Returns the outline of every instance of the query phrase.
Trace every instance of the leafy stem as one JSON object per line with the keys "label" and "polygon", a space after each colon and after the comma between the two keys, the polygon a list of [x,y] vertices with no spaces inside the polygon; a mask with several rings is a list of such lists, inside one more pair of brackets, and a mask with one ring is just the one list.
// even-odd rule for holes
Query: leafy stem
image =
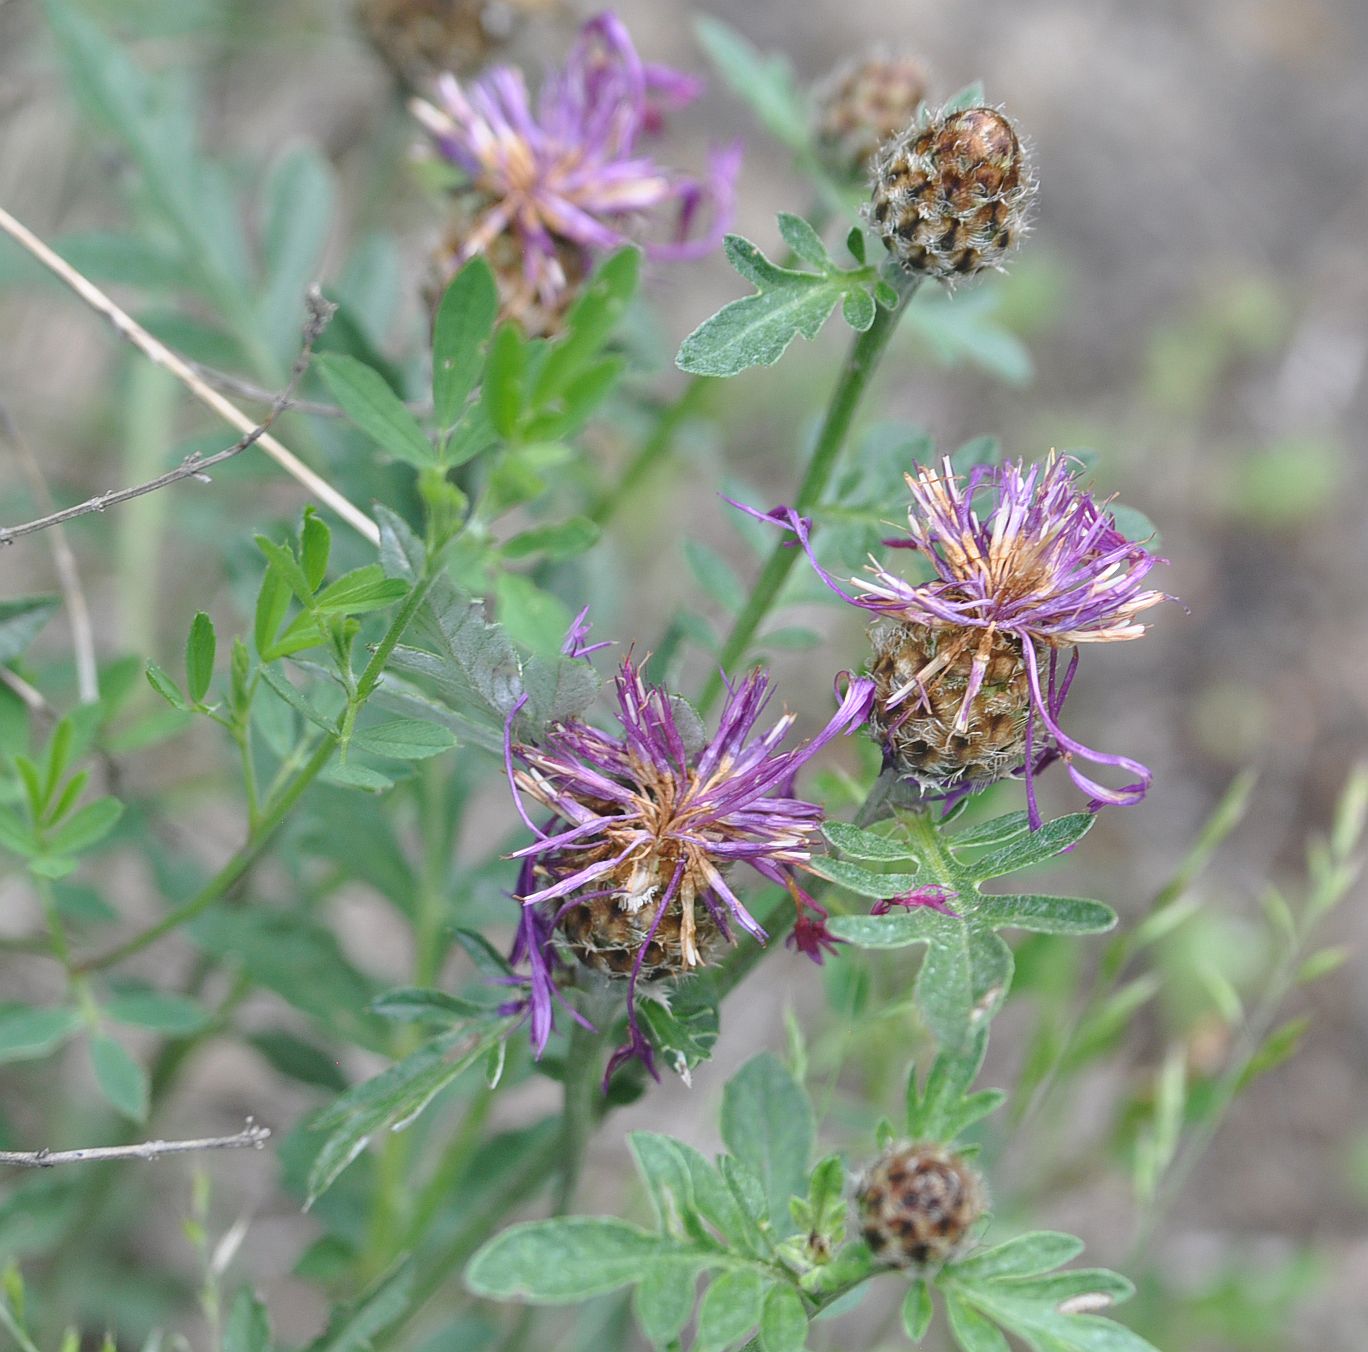
{"label": "leafy stem", "polygon": [[[792,506],[799,512],[806,512],[820,501],[836,467],[856,411],[885,352],[901,316],[916,288],[915,281],[903,285],[893,308],[878,307],[871,326],[855,336],[824,417],[805,472]],[[701,696],[700,709],[706,712],[722,693],[724,676],[743,659],[759,628],[777,598],[800,553],[788,538],[776,541],[744,607],[737,616],[724,643],[715,670]]]}

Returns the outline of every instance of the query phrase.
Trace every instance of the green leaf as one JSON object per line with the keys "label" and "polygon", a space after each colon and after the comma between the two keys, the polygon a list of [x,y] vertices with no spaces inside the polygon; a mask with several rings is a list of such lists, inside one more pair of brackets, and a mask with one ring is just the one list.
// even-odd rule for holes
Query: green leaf
{"label": "green leaf", "polygon": [[498,309],[498,294],[491,269],[483,256],[477,255],[464,265],[447,287],[438,306],[433,331],[433,392],[437,424],[444,429],[455,425],[479,379],[482,365],[481,350],[491,335]]}
{"label": "green leaf", "polygon": [[861,288],[852,288],[845,292],[842,304],[842,316],[847,325],[858,332],[865,332],[873,325],[877,312],[875,300],[869,291]]}
{"label": "green leaf", "polygon": [[784,1233],[790,1232],[789,1198],[807,1193],[808,1163],[816,1140],[812,1107],[805,1093],[782,1063],[770,1053],[763,1053],[749,1060],[725,1086],[721,1120],[723,1138],[732,1155],[755,1173],[763,1187],[772,1223]]}
{"label": "green leaf", "polygon": [[269,570],[277,576],[302,605],[307,606],[312,603],[314,589],[291,548],[273,541],[259,534],[254,538],[257,545],[266,558]]}
{"label": "green leaf", "polygon": [[695,1352],[719,1352],[739,1342],[760,1321],[765,1285],[760,1274],[752,1269],[723,1272],[711,1281],[700,1304],[694,1346]]}
{"label": "green leaf", "polygon": [[430,758],[453,748],[457,740],[449,730],[431,723],[409,718],[399,718],[365,728],[353,734],[351,745],[372,754],[402,760],[418,760]]}
{"label": "green leaf", "polygon": [[1236,1085],[1237,1092],[1245,1087],[1255,1079],[1284,1063],[1295,1053],[1311,1023],[1309,1016],[1302,1015],[1291,1019],[1270,1033],[1240,1073]]}
{"label": "green leaf", "polygon": [[313,600],[313,608],[324,614],[362,614],[392,605],[409,594],[408,585],[395,577],[384,577],[384,569],[378,564],[369,564],[338,577],[337,582],[328,583]]}
{"label": "green leaf", "polygon": [[699,1271],[724,1261],[726,1255],[649,1233],[623,1221],[607,1218],[574,1217],[514,1224],[489,1241],[473,1256],[464,1274],[467,1287],[478,1296],[496,1299],[520,1299],[536,1303],[575,1303],[635,1283],[662,1265],[675,1273],[685,1269]]}
{"label": "green leaf", "polygon": [[166,672],[154,663],[147,662],[145,672],[148,682],[157,693],[177,710],[185,711],[190,707],[177,685]]}
{"label": "green leaf", "polygon": [[[254,644],[259,656],[268,661],[266,655],[271,651],[277,634],[290,605],[291,589],[284,579],[274,570],[268,569],[263,577],[255,609],[254,622]],[[149,663],[149,680],[153,680]]]}
{"label": "green leaf", "polygon": [[579,556],[593,546],[601,535],[601,528],[587,517],[576,516],[561,522],[539,526],[516,534],[502,544],[500,551],[507,559],[518,559],[541,553],[550,561],[557,562]]}
{"label": "green leaf", "polygon": [[1004,1096],[993,1090],[971,1095],[970,1090],[982,1065],[988,1038],[988,1026],[981,1024],[964,1047],[943,1049],[935,1058],[927,1075],[924,1088],[919,1088],[915,1066],[909,1074],[907,1090],[907,1132],[911,1138],[950,1143],[970,1125],[1000,1105]]}
{"label": "green leaf", "polygon": [[783,143],[798,151],[806,150],[809,140],[812,115],[809,103],[801,91],[789,63],[783,56],[763,53],[729,25],[711,16],[701,15],[695,19],[695,28],[700,44],[730,90],[749,106],[766,129]]}
{"label": "green leaf", "polygon": [[1038,830],[1012,840],[1001,848],[975,862],[972,867],[973,875],[980,881],[1016,872],[1054,857],[1080,840],[1092,827],[1097,819],[1093,813],[1081,812],[1064,816],[1046,823]]}
{"label": "green leaf", "polygon": [[918,886],[918,875],[911,873],[877,873],[853,864],[824,855],[811,860],[810,868],[819,875],[860,896],[877,900],[883,900],[908,894]]}
{"label": "green leaf", "polygon": [[697,1270],[691,1265],[672,1266],[667,1264],[659,1264],[649,1268],[635,1288],[633,1300],[635,1313],[643,1333],[657,1347],[668,1344],[680,1334],[692,1315],[696,1298]]}
{"label": "green leaf", "polygon": [[823,271],[832,266],[832,261],[824,244],[815,228],[805,219],[792,213],[780,212],[777,217],[781,236],[797,259]]}
{"label": "green leaf", "polygon": [[271,1352],[272,1344],[269,1318],[266,1306],[248,1289],[239,1291],[233,1303],[223,1335],[222,1352]]}
{"label": "green leaf", "polygon": [[761,1318],[758,1342],[761,1352],[802,1352],[806,1345],[808,1320],[805,1308],[799,1294],[787,1285],[775,1285],[766,1293]]}
{"label": "green leaf", "polygon": [[472,1032],[460,1029],[443,1033],[371,1080],[355,1087],[313,1120],[316,1129],[329,1133],[309,1172],[307,1206],[311,1206],[357,1156],[374,1133],[386,1126],[395,1131],[407,1125],[465,1070],[477,1062],[508,1033],[508,1020],[502,1018]]}
{"label": "green leaf", "polygon": [[304,513],[300,531],[300,562],[310,591],[315,592],[323,584],[331,552],[331,530],[312,508],[307,508]]}
{"label": "green leaf", "polygon": [[774,365],[798,334],[812,340],[849,287],[838,277],[789,270],[773,264],[748,240],[729,234],[723,243],[733,267],[758,285],[756,294],[729,303],[686,337],[675,360],[680,369],[693,374],[729,377],[756,365]]}
{"label": "green leaf", "polygon": [[111,797],[103,797],[83,807],[47,836],[46,845],[48,853],[60,856],[80,853],[98,844],[116,825],[123,813],[123,804]]}
{"label": "green leaf", "polygon": [[216,648],[216,637],[212,619],[202,611],[196,614],[192,623],[187,640],[185,659],[187,691],[191,702],[197,704],[202,703],[212,680]]}
{"label": "green leaf", "polygon": [[904,1331],[911,1342],[918,1343],[926,1336],[933,1315],[933,1307],[929,1286],[923,1278],[915,1278],[909,1287],[901,1307],[901,1315]]}
{"label": "green leaf", "polygon": [[895,863],[904,865],[910,875],[918,869],[918,859],[905,840],[890,837],[844,823],[826,822],[822,828],[824,836],[843,856],[871,863]]}
{"label": "green leaf", "polygon": [[249,1036],[246,1042],[257,1050],[278,1073],[302,1083],[320,1088],[335,1094],[344,1091],[348,1083],[338,1067],[336,1056],[290,1033],[280,1030],[266,1030]]}
{"label": "green leaf", "polygon": [[693,1067],[708,1059],[719,1034],[719,1015],[715,999],[700,981],[671,992],[669,1002],[643,995],[638,1004],[638,1015],[652,1045],[666,1063],[689,1085]]}
{"label": "green leaf", "polygon": [[123,1115],[137,1122],[143,1121],[147,1116],[149,1087],[145,1071],[119,1043],[104,1034],[95,1034],[90,1038],[89,1049],[97,1085],[107,1101]]}
{"label": "green leaf", "polygon": [[0,665],[9,663],[21,655],[55,612],[60,604],[56,597],[41,596],[0,600]]}
{"label": "green leaf", "polygon": [[954,1269],[957,1278],[973,1281],[981,1281],[988,1278],[1032,1276],[1049,1271],[1073,1260],[1083,1251],[1084,1243],[1075,1237],[1061,1232],[1037,1231],[1024,1234],[955,1262]]}
{"label": "green leaf", "polygon": [[950,1329],[957,1345],[964,1352],[1011,1352],[1010,1346],[1001,1331],[989,1320],[965,1302],[954,1292],[950,1291],[945,1294],[945,1308]]}
{"label": "green leaf", "polygon": [[350,420],[391,456],[419,468],[427,468],[438,463],[431,443],[417,420],[378,372],[346,354],[329,352],[315,356],[314,364],[331,392]]}
{"label": "green leaf", "polygon": [[464,1021],[472,1017],[488,1016],[489,1008],[438,990],[415,988],[398,988],[378,997],[371,1004],[372,1011],[392,1021],[403,1023],[431,1022],[448,1025]]}
{"label": "green leaf", "polygon": [[15,1005],[0,1009],[0,1063],[44,1057],[63,1045],[82,1024],[81,1014],[77,1010],[68,1008],[41,1009]]}
{"label": "green leaf", "polygon": [[965,828],[954,833],[950,841],[955,849],[1000,845],[1030,833],[1029,815],[1025,810],[1002,815]]}
{"label": "green leaf", "polygon": [[103,1013],[112,1021],[151,1029],[175,1036],[186,1036],[204,1029],[210,1023],[210,1015],[199,1004],[184,996],[147,989],[125,990],[110,998],[103,1006]]}
{"label": "green leaf", "polygon": [[1062,934],[1093,934],[1106,932],[1115,926],[1118,918],[1113,910],[1100,902],[1082,899],[1035,895],[985,895],[975,901],[973,913],[976,921],[996,928],[1014,928],[1043,933]]}
{"label": "green leaf", "polygon": [[569,403],[579,402],[571,392],[572,386],[596,362],[603,345],[616,327],[637,287],[641,254],[635,247],[627,247],[617,251],[600,265],[567,313],[564,333],[550,348],[532,386],[532,401],[539,408],[564,395]]}
{"label": "green leaf", "polygon": [[496,330],[485,366],[482,397],[483,406],[491,425],[500,436],[509,442],[515,439],[526,403],[527,346],[517,327],[506,323]]}
{"label": "green leaf", "polygon": [[495,588],[500,623],[512,638],[533,651],[546,656],[558,654],[573,617],[564,603],[556,596],[540,587],[529,578],[515,573],[500,573]]}

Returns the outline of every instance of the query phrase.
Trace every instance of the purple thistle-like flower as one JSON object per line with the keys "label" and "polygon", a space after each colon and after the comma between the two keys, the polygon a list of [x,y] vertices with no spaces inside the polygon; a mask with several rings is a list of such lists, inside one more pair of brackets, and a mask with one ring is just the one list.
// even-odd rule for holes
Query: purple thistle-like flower
{"label": "purple thistle-like flower", "polygon": [[[660,129],[666,108],[682,106],[698,97],[702,85],[691,76],[641,61],[623,24],[609,11],[586,22],[563,67],[548,76],[534,104],[520,70],[503,65],[464,85],[449,73],[438,80],[435,103],[416,99],[410,106],[441,154],[465,174],[475,203],[452,263],[456,267],[478,253],[490,253],[505,289],[505,311],[556,313],[593,257],[639,239],[642,221],[669,213],[674,219],[664,238],[643,242],[648,256],[661,259],[699,258],[717,246],[728,223],[740,152],[734,146],[714,153],[706,181],[665,170],[638,145],[642,138]],[[511,279],[497,263],[504,251],[493,247],[511,238],[521,262],[520,276]]]}
{"label": "purple thistle-like flower", "polygon": [[[757,669],[731,688],[715,734],[704,741],[690,712],[660,686],[648,685],[629,656],[615,678],[618,730],[605,732],[575,719],[551,728],[543,745],[509,745],[510,778],[521,810],[524,796],[551,812],[552,820],[533,843],[515,853],[525,863],[518,890],[523,906],[545,918],[539,952],[547,960],[551,931],[556,930],[583,963],[628,980],[630,1042],[623,1052],[651,1063],[651,1051],[636,1019],[634,1000],[638,980],[674,977],[703,964],[721,941],[731,939],[733,924],[763,943],[766,936],[727,880],[733,865],[745,863],[766,880],[788,888],[804,918],[825,916],[793,880],[793,870],[807,868],[823,815],[820,807],[791,795],[795,772],[838,735],[854,731],[867,717],[874,686],[869,679],[851,681],[827,727],[806,743],[781,751],[796,716],[785,712],[764,734],[755,731],[769,698],[769,678]],[[530,996],[547,1012],[533,1015],[534,1033],[549,1028],[550,988],[534,980]],[[803,948],[820,959],[820,936]]]}
{"label": "purple thistle-like flower", "polygon": [[[843,583],[820,566],[809,547],[810,522],[789,510],[785,519],[827,585],[851,603],[883,618],[873,629],[880,687],[873,723],[908,776],[957,795],[1003,774],[1024,772],[1032,825],[1040,825],[1032,777],[1057,757],[1094,806],[1134,803],[1143,797],[1153,776],[1133,758],[1092,750],[1066,733],[1058,721],[1078,663],[1078,644],[1133,640],[1147,631],[1138,616],[1169,596],[1143,585],[1159,558],[1120,533],[1111,514],[1077,483],[1078,462],[1051,454],[1041,466],[1010,462],[957,475],[947,458],[939,471],[920,465],[906,478],[913,497],[907,537],[887,544],[917,550],[935,571],[932,580],[912,584],[872,559],[866,575]],[[1106,787],[1078,768],[1080,760],[1121,769],[1134,780],[1120,788]],[[1072,645],[1075,651],[1061,674],[1059,651]]]}

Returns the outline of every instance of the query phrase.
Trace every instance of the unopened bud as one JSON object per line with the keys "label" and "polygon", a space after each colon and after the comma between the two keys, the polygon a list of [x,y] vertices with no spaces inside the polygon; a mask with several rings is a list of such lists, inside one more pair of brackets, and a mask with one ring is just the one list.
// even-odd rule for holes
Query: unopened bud
{"label": "unopened bud", "polygon": [[970,276],[985,268],[998,267],[1022,236],[1036,185],[1027,156],[1011,123],[1002,113],[990,107],[976,107],[919,121],[884,146],[875,163],[875,184],[868,213],[890,253],[906,271],[946,280]]}
{"label": "unopened bud", "polygon": [[910,56],[877,51],[843,64],[814,89],[817,144],[822,157],[834,172],[848,179],[858,179],[868,174],[880,146],[912,122],[927,95],[927,73],[921,62]]}
{"label": "unopened bud", "polygon": [[857,1201],[862,1236],[877,1260],[892,1266],[936,1266],[950,1259],[987,1208],[982,1179],[961,1157],[936,1144],[916,1144],[892,1146],[868,1168],[858,1186]]}
{"label": "unopened bud", "polygon": [[357,12],[360,25],[374,49],[402,82],[418,87],[443,71],[464,75],[478,70],[512,37],[518,22],[532,14],[551,10],[560,0],[359,0]]}

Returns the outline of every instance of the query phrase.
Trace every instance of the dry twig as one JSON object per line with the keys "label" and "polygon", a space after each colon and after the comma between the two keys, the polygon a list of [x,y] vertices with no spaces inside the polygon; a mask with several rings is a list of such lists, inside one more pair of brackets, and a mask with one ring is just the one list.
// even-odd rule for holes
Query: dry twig
{"label": "dry twig", "polygon": [[154,1140],[130,1145],[55,1151],[45,1148],[31,1152],[0,1152],[0,1164],[21,1168],[48,1168],[75,1163],[109,1162],[134,1159],[151,1162],[168,1155],[217,1150],[248,1148],[261,1149],[272,1134],[270,1129],[256,1124],[252,1118],[248,1118],[242,1131],[232,1136],[173,1141]]}
{"label": "dry twig", "polygon": [[[265,430],[269,423],[258,427],[251,418],[203,380],[186,361],[147,331],[86,277],[70,265],[4,209],[0,207],[0,228],[111,322],[117,332],[156,364],[169,371],[199,399],[250,438],[232,449],[232,454],[259,442],[263,450],[315,496],[373,544],[379,544],[379,529],[369,517]],[[125,498],[116,498],[85,510],[99,510]],[[211,464],[227,456],[221,453],[202,464]],[[164,485],[159,481],[141,491],[151,491]],[[0,535],[0,541],[13,537],[13,532]],[[175,477],[186,477],[193,469]]]}
{"label": "dry twig", "polygon": [[286,388],[276,397],[266,418],[232,446],[206,457],[197,452],[186,457],[179,466],[147,482],[124,489],[113,490],[82,503],[17,526],[0,529],[0,545],[11,543],[19,537],[59,525],[69,520],[137,498],[184,479],[194,477],[207,482],[207,470],[237,455],[258,442],[264,443],[272,424],[290,404],[295,387],[309,364],[314,344],[329,320],[335,308],[315,289],[308,297],[309,316],[300,353],[295,362]]}

